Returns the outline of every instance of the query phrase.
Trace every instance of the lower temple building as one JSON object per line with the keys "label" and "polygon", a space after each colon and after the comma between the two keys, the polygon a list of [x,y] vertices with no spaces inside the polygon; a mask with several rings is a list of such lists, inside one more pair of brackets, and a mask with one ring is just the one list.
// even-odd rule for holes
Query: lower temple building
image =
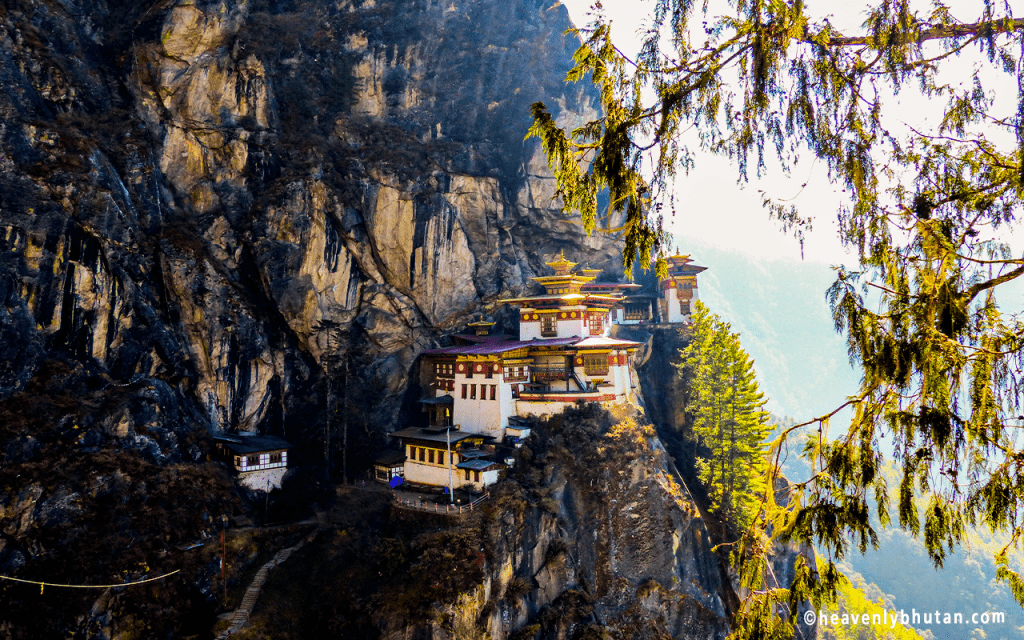
{"label": "lower temple building", "polygon": [[281,438],[241,432],[236,434],[223,434],[215,436],[216,448],[221,457],[229,461],[236,472],[239,483],[253,490],[268,491],[281,488],[283,479],[288,469],[288,449],[292,446]]}

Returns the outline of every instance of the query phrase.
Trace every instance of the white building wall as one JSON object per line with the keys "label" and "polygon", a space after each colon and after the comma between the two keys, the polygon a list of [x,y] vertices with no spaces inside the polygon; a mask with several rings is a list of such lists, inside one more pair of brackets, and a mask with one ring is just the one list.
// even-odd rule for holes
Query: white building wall
{"label": "white building wall", "polygon": [[522,341],[526,341],[541,338],[540,329],[540,321],[521,321],[520,326],[519,339]]}
{"label": "white building wall", "polygon": [[252,465],[248,464],[248,459],[252,454],[244,455],[240,456],[240,465],[235,465],[239,472],[246,472],[270,469],[287,466],[287,451],[281,451],[281,462],[270,462],[270,452],[258,454],[259,458],[258,464]]}
{"label": "white building wall", "polygon": [[588,335],[587,321],[584,311],[576,310],[578,318],[559,319],[556,324],[557,338],[583,337]]}
{"label": "white building wall", "polygon": [[[405,481],[434,486],[449,486],[449,471],[447,466],[434,465],[411,460],[407,459],[405,466]],[[454,485],[457,489],[460,485],[457,475],[458,469],[452,468],[452,476],[455,481]],[[444,458],[448,459],[447,452]]]}
{"label": "white building wall", "polygon": [[498,424],[498,433],[490,435],[495,435],[499,442],[504,438],[505,430],[509,423],[509,417],[515,415],[515,400],[513,396],[512,383],[507,383],[503,382],[499,382],[498,391],[499,412],[500,420]]}
{"label": "white building wall", "polygon": [[664,320],[670,323],[678,323],[683,322],[688,318],[680,312],[679,302],[676,288],[668,288],[663,291],[665,299],[667,303],[667,316]]}
{"label": "white building wall", "polygon": [[629,369],[628,365],[616,365],[609,368],[612,375],[612,380],[614,385],[615,393],[621,395],[627,395],[630,391],[630,382]]}
{"label": "white building wall", "polygon": [[[455,380],[453,415],[453,423],[460,426],[462,431],[491,435],[500,438],[513,410],[511,385],[503,382],[503,376],[499,373],[494,373],[491,378],[487,378],[484,373],[476,373],[470,378],[456,372]],[[490,385],[496,385],[495,400],[490,400]],[[469,385],[476,384],[476,399],[472,399]],[[462,384],[467,384],[467,398],[462,398]]]}
{"label": "white building wall", "polygon": [[[566,408],[575,405],[575,402],[541,401],[537,401],[517,400],[517,411],[520,416],[550,417],[561,412]],[[600,404],[607,407],[618,405],[630,399],[628,396],[616,395],[614,399],[602,400]],[[610,391],[605,393],[593,394],[595,396],[603,395],[605,396],[610,395]],[[585,400],[585,394],[578,394],[583,396]]]}
{"label": "white building wall", "polygon": [[287,468],[281,467],[247,472],[239,474],[238,479],[239,483],[255,491],[267,491],[281,488],[284,475],[287,473]]}
{"label": "white building wall", "polygon": [[483,471],[480,475],[481,478],[480,482],[476,482],[472,479],[476,477],[470,469],[469,472],[469,480],[466,480],[465,470],[458,469],[460,478],[456,483],[456,487],[471,487],[476,491],[483,491],[486,487],[495,483],[500,479],[500,470],[497,469],[488,471]]}
{"label": "white building wall", "polygon": [[541,417],[547,417],[561,412],[566,407],[572,403],[552,402],[540,402],[519,400],[516,402],[517,410],[517,415],[524,417],[530,416]]}

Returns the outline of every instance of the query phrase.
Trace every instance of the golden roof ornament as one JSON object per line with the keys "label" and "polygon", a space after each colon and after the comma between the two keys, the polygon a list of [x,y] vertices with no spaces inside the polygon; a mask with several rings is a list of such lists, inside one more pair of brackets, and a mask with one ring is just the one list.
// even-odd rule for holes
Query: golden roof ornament
{"label": "golden roof ornament", "polygon": [[570,274],[572,270],[577,264],[566,259],[564,255],[564,248],[561,252],[559,259],[551,262],[545,263],[556,271],[554,275],[562,276]]}

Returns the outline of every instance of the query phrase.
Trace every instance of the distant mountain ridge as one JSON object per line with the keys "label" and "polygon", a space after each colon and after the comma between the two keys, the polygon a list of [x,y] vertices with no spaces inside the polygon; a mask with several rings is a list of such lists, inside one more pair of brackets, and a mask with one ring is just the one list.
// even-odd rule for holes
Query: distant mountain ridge
{"label": "distant mountain ridge", "polygon": [[744,349],[754,358],[760,386],[769,398],[768,408],[775,414],[790,416],[800,422],[832,410],[858,389],[859,378],[849,363],[844,338],[835,332],[825,294],[834,279],[833,271],[823,263],[764,259],[715,247],[697,239],[681,238],[679,244],[682,251],[692,255],[696,263],[709,268],[699,276],[700,298],[740,334]]}

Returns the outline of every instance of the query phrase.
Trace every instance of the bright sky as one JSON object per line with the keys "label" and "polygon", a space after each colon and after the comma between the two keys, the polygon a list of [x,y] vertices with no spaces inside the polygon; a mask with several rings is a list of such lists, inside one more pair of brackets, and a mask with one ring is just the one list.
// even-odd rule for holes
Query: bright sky
{"label": "bright sky", "polygon": [[[845,252],[838,240],[835,213],[842,199],[840,190],[829,182],[825,169],[808,155],[788,178],[776,170],[760,180],[753,176],[747,184],[737,184],[737,171],[727,159],[703,155],[697,157],[695,171],[677,180],[677,193],[681,206],[667,224],[685,254],[687,239],[698,239],[704,243],[758,257],[793,260],[801,260],[800,243],[767,217],[759,190],[763,190],[775,199],[791,200],[804,215],[813,215],[813,230],[805,234],[804,259],[811,262],[856,265],[855,257]],[[636,50],[636,33],[654,6],[653,0],[603,0],[604,7],[613,24],[613,36],[624,51]],[[812,11],[815,5],[826,8],[817,14],[829,20],[840,31],[851,34],[862,33],[860,26],[864,19],[864,2],[810,2]],[[919,127],[940,115],[920,99],[905,95],[890,98],[886,112],[909,124]],[[949,2],[953,15],[964,21],[972,21],[981,14],[982,0],[955,0]],[[972,67],[980,62],[965,57],[942,62],[944,70],[969,80]],[[563,0],[576,25],[585,25],[592,0]],[[1007,87],[1007,91],[997,97],[1012,116],[1017,87]],[[1024,247],[1024,232],[1016,231],[1012,244],[1017,248]],[[1024,13],[1024,0],[1010,2],[1016,16]]]}

